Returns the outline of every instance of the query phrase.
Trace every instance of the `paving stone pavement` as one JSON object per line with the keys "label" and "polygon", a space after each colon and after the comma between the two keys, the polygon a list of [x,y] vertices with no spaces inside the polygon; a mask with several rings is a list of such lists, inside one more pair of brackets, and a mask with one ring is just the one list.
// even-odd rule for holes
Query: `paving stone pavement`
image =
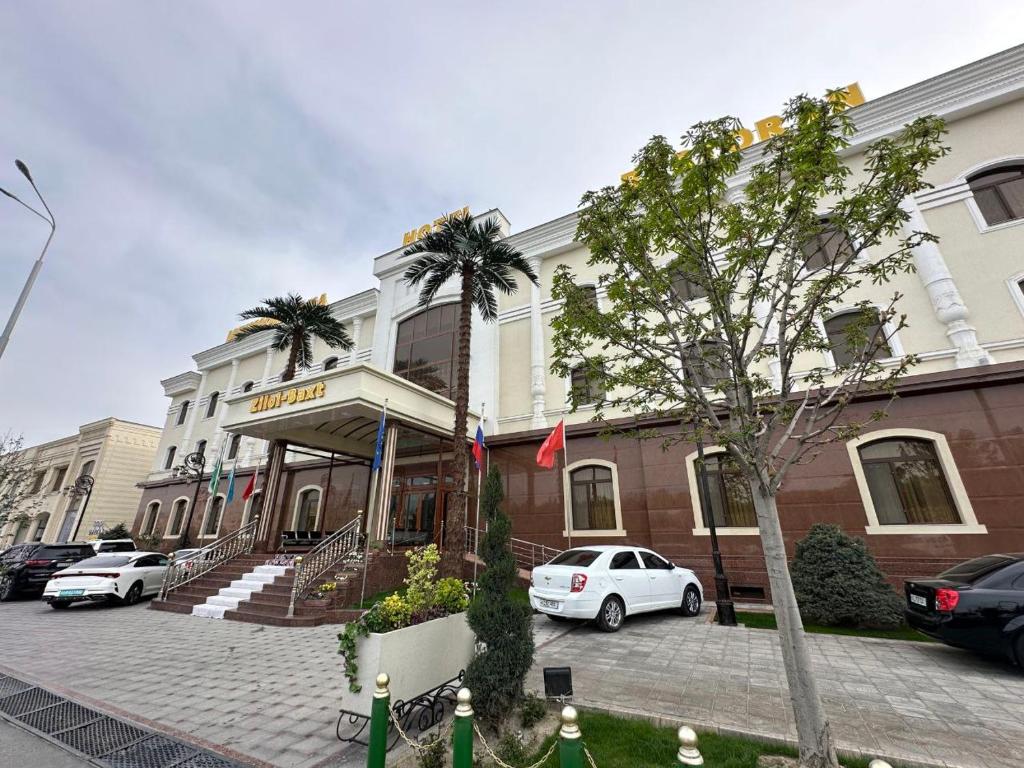
{"label": "paving stone pavement", "polygon": [[[815,669],[834,733],[841,747],[923,763],[973,768],[1020,768],[1024,763],[1024,673],[1014,667],[939,644],[881,640],[831,635],[809,635]],[[664,614],[634,617],[612,636],[586,624],[539,649],[529,686],[542,689],[541,667],[571,665],[575,697],[578,704],[700,726],[793,740],[796,736],[776,631],[721,627],[707,623],[705,616],[690,619]]]}

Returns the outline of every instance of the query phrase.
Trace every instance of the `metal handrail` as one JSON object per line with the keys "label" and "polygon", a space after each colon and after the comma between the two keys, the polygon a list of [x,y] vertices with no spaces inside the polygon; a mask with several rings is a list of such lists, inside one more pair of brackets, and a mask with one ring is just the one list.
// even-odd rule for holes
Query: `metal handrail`
{"label": "metal handrail", "polygon": [[362,536],[361,531],[362,511],[357,517],[322,541],[305,555],[297,556],[295,560],[295,572],[288,610],[289,617],[294,615],[295,604],[300,595],[304,594],[307,588],[338,562],[349,557],[355,552],[361,553]]}
{"label": "metal handrail", "polygon": [[[510,547],[517,565],[521,569],[529,571],[538,566],[545,564],[563,551],[544,545],[515,538],[510,538]],[[477,555],[479,542],[485,531],[467,525],[466,530],[466,551]]]}
{"label": "metal handrail", "polygon": [[207,545],[181,562],[175,562],[173,554],[166,570],[159,595],[159,599],[164,600],[170,592],[204,575],[216,567],[241,554],[252,554],[259,519],[256,515],[251,522],[241,528],[222,537]]}

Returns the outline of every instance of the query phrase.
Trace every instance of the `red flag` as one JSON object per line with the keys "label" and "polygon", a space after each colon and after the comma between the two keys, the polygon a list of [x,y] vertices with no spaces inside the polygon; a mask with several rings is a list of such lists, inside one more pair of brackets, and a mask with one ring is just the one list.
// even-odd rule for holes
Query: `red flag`
{"label": "red flag", "polygon": [[550,469],[554,466],[556,452],[565,448],[565,434],[564,421],[561,419],[549,436],[547,437],[537,453],[536,461],[539,466]]}
{"label": "red flag", "polygon": [[246,501],[251,497],[254,491],[258,472],[258,467],[257,471],[253,473],[244,490],[242,496],[243,500]]}

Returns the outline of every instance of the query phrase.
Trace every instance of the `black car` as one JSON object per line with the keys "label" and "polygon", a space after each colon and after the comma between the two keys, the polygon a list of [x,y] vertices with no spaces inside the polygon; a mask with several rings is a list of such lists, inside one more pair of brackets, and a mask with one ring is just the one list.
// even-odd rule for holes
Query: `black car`
{"label": "black car", "polygon": [[907,581],[904,587],[907,603],[905,614],[908,624],[920,632],[954,646],[1009,659],[1024,667],[1024,553],[986,555],[962,563],[940,574],[936,578]]}
{"label": "black car", "polygon": [[67,567],[95,554],[93,547],[86,543],[52,544],[33,543],[16,545],[0,553],[0,601],[10,600],[19,594],[41,594],[47,582],[55,571]]}

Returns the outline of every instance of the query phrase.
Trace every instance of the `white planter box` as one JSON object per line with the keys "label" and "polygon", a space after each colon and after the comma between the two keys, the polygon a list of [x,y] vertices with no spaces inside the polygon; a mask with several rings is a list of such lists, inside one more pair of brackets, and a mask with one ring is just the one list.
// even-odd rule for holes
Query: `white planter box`
{"label": "white planter box", "polygon": [[409,699],[424,693],[455,677],[466,668],[474,655],[475,637],[464,612],[386,633],[373,633],[357,640],[357,656],[359,693],[352,693],[348,688],[348,679],[343,677],[344,684],[341,707],[348,711],[369,717],[377,674],[386,672],[390,679],[391,703]]}

